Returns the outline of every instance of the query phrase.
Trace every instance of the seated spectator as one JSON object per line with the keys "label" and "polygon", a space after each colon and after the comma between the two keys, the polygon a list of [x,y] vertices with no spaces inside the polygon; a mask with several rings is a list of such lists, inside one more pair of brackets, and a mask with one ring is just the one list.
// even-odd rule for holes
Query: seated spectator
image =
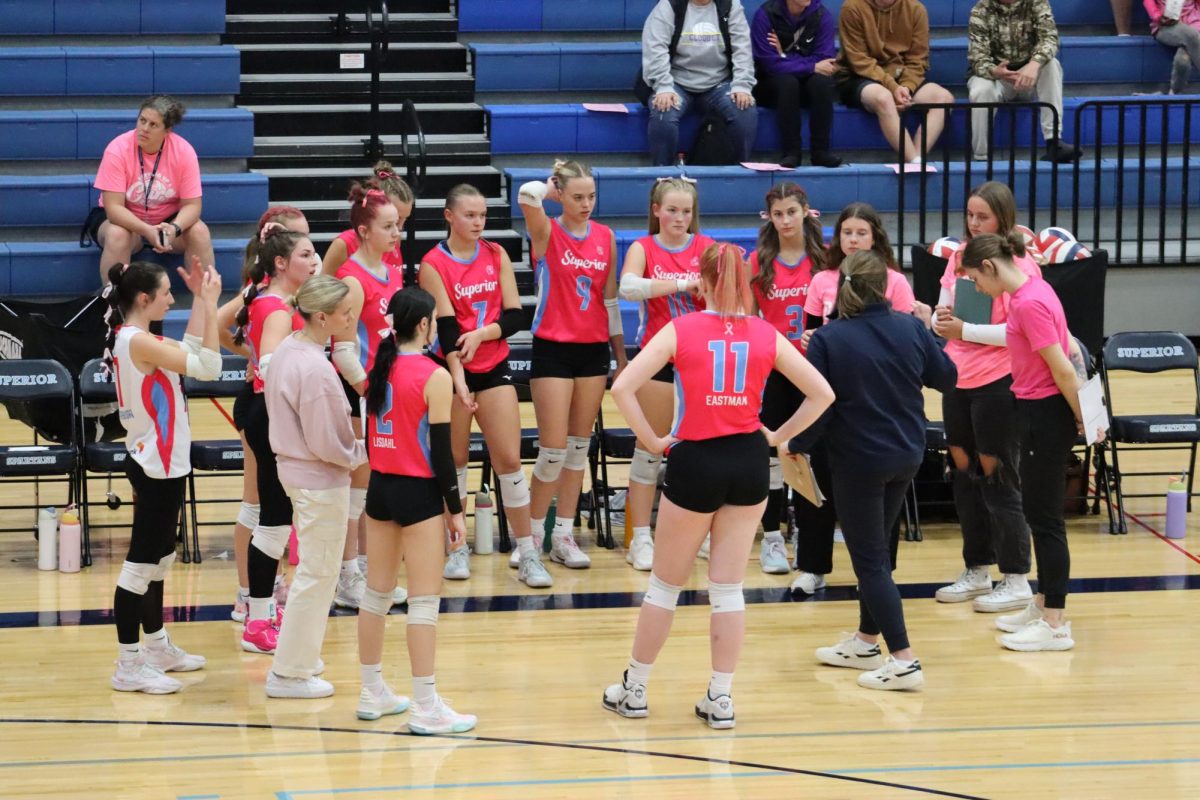
{"label": "seated spectator", "polygon": [[[1062,66],[1055,56],[1058,50],[1059,38],[1049,0],[979,0],[972,10],[968,24],[968,91],[970,102],[977,103],[1009,102],[1016,100],[1039,100],[1052,106],[1057,112],[1058,128],[1055,122],[1055,115],[1048,107],[1040,110],[1041,126],[1047,147],[1045,159],[1065,163],[1077,160],[1081,154],[1079,150],[1060,138],[1062,118]],[[988,135],[988,109],[972,110],[972,146],[975,160],[986,160],[991,146]]]}
{"label": "seated spectator", "polygon": [[[848,107],[865,109],[878,117],[883,134],[892,148],[915,164],[922,160],[916,144],[923,141],[920,127],[910,136],[901,125],[900,113],[913,104],[926,103],[937,104],[954,102],[951,93],[939,85],[926,80],[929,63],[929,28],[927,11],[919,0],[845,0],[839,19],[841,47],[837,62],[838,71],[836,76],[843,101]],[[944,129],[945,111],[938,110],[927,113],[923,123],[926,148],[931,149]]]}
{"label": "seated spectator", "polygon": [[201,264],[214,264],[214,253],[209,228],[200,220],[202,191],[198,158],[192,146],[172,130],[183,118],[186,108],[171,96],[159,95],[147,99],[141,104],[135,129],[118,136],[106,147],[94,185],[101,193],[100,206],[89,215],[86,225],[87,233],[103,250],[100,261],[101,286],[106,284],[109,267],[118,263],[129,263],[133,254],[148,246],[158,253],[184,253],[186,265],[198,258]]}
{"label": "seated spectator", "polygon": [[1158,42],[1169,47],[1177,48],[1172,70],[1169,94],[1180,94],[1185,92],[1193,66],[1200,66],[1200,0],[1185,0],[1181,3],[1171,3],[1167,0],[1142,0],[1150,20],[1151,33]]}
{"label": "seated spectator", "polygon": [[[1131,22],[1133,0],[1110,0],[1114,19],[1114,23],[1118,36],[1130,36],[1132,31]],[[1148,9],[1150,3],[1145,1]]]}
{"label": "seated spectator", "polygon": [[751,27],[751,36],[757,79],[755,94],[761,104],[775,109],[783,150],[779,165],[795,168],[801,161],[800,107],[807,107],[809,111],[811,161],[814,166],[837,167],[843,162],[831,152],[830,141],[836,86],[833,77],[836,70],[835,54],[836,15],[822,6],[822,0],[768,0],[756,12]]}
{"label": "seated spectator", "polygon": [[671,165],[677,160],[679,121],[694,105],[702,112],[716,111],[726,122],[732,152],[737,161],[747,161],[753,145],[757,126],[757,115],[752,94],[755,81],[749,29],[740,0],[659,0],[645,22],[642,35],[642,79],[650,91],[644,101],[651,110],[648,128],[649,148],[655,165]]}

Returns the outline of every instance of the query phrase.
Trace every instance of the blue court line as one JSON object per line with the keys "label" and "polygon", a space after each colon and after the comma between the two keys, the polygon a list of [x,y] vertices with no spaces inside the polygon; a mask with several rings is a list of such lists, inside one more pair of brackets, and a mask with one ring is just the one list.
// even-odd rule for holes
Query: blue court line
{"label": "blue court line", "polygon": [[[643,592],[611,592],[607,593],[539,594],[457,597],[441,597],[441,613],[459,613],[634,608],[641,604]],[[1185,590],[1200,590],[1200,574],[1080,578],[1070,580],[1071,594]],[[115,624],[112,609],[86,609],[82,610],[0,612],[0,629]],[[827,587],[811,597],[794,597],[787,586],[744,589],[747,604],[771,604],[809,602],[858,601],[857,587],[851,585]],[[198,622],[229,621],[230,605],[171,606],[163,611],[168,622]],[[898,584],[901,596],[906,599],[930,599],[945,582]],[[685,590],[680,594],[678,606],[709,605],[708,592],[699,590]],[[338,609],[331,616],[353,616],[355,612]]]}
{"label": "blue court line", "polygon": [[213,794],[204,794],[202,795],[183,795],[177,796],[176,800],[220,800],[221,795]]}

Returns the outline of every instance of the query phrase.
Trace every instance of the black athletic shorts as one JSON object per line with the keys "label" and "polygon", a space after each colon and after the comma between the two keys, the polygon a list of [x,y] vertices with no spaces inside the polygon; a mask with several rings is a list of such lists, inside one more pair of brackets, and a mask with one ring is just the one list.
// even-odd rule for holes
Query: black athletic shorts
{"label": "black athletic shorts", "polygon": [[531,379],[542,378],[563,378],[568,379],[607,376],[610,366],[610,348],[608,342],[590,343],[574,343],[553,341],[534,337],[532,347],[532,364]]}
{"label": "black athletic shorts", "polygon": [[402,526],[410,526],[440,515],[444,512],[444,503],[436,479],[390,474],[371,470],[364,511],[373,520],[393,522]]}
{"label": "black athletic shorts", "polygon": [[513,385],[512,371],[506,358],[489,371],[480,373],[472,372],[464,368],[464,377],[468,390],[472,393],[477,393],[499,387]]}
{"label": "black athletic shorts", "polygon": [[254,394],[252,381],[247,380],[242,390],[235,399],[232,413],[232,417],[235,428],[239,433],[245,431],[247,415],[250,409],[250,403]]}
{"label": "black athletic shorts", "polygon": [[752,506],[766,500],[769,488],[769,464],[770,449],[761,430],[704,440],[678,442],[670,448],[663,491],[665,496],[681,508],[698,513],[714,513],[724,505]]}
{"label": "black athletic shorts", "polygon": [[[882,85],[876,80],[853,75],[844,81],[839,83],[838,86],[843,104],[850,108],[864,109],[860,95],[866,87],[873,84]],[[911,94],[915,95],[928,81],[924,80]]]}
{"label": "black athletic shorts", "polygon": [[180,514],[185,494],[186,476],[158,480],[147,475],[131,454],[125,459],[124,468],[135,495],[131,536],[126,560],[138,564],[156,564],[163,558],[175,551],[176,534],[179,529]]}
{"label": "black athletic shorts", "polygon": [[[669,383],[673,384],[675,377],[673,362],[670,362],[652,376],[651,380],[661,382]],[[641,350],[640,347],[637,354],[640,354]]]}
{"label": "black athletic shorts", "polygon": [[339,379],[341,383],[347,399],[350,405],[351,416],[355,418],[361,418],[362,414],[362,408],[360,402],[362,398],[358,393],[339,373]]}

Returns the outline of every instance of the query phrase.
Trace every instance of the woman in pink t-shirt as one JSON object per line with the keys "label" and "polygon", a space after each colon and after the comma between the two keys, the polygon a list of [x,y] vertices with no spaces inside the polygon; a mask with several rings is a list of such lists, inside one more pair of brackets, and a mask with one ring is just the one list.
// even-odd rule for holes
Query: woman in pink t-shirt
{"label": "woman in pink t-shirt", "polygon": [[[947,340],[945,351],[959,369],[956,389],[943,395],[943,418],[949,453],[954,467],[952,488],[963,537],[964,569],[955,582],[936,591],[937,601],[951,603],[973,600],[976,612],[1008,611],[1024,607],[1033,595],[1026,578],[1030,568],[1030,539],[1021,508],[1018,475],[1017,430],[1009,353],[1004,344],[1009,301],[1005,295],[993,300],[989,324],[965,323],[953,314],[962,249],[952,256],[941,279],[941,293],[931,328]],[[966,207],[965,238],[969,242],[979,235],[1009,233],[1016,224],[1016,203],[1009,186],[995,181],[982,184],[970,194]],[[1014,263],[1028,275],[1040,277],[1040,269],[1022,246]],[[1003,578],[993,589],[989,566],[998,562]]]}
{"label": "woman in pink t-shirt", "polygon": [[101,285],[106,284],[108,271],[113,264],[126,262],[146,245],[159,253],[185,253],[185,264],[197,258],[204,264],[214,263],[214,255],[210,231],[201,220],[202,196],[199,163],[195,151],[187,141],[171,131],[184,117],[185,107],[177,100],[167,95],[156,95],[145,100],[140,106],[136,129],[117,136],[106,148],[93,186],[101,192],[100,208],[92,211],[85,225],[88,234],[103,250],[100,261]]}
{"label": "woman in pink t-shirt", "polygon": [[1012,366],[1012,391],[1016,398],[1016,424],[1019,431],[1021,499],[1037,557],[1039,594],[1019,612],[997,618],[997,627],[1008,633],[999,640],[1006,648],[1019,651],[1059,651],[1073,648],[1070,623],[1065,620],[1064,612],[1069,580],[1070,557],[1063,514],[1065,491],[1064,473],[1069,453],[1082,429],[1078,393],[1084,377],[1072,362],[1073,340],[1069,333],[1061,303],[1051,286],[1016,263],[1024,250],[1021,234],[1012,232],[1006,237],[986,233],[973,237],[960,256],[963,269],[976,282],[978,289],[993,298],[1009,298],[1006,338]]}

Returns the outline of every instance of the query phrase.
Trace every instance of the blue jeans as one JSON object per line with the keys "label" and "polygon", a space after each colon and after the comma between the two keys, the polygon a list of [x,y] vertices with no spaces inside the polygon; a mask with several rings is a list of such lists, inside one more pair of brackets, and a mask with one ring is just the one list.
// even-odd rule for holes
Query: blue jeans
{"label": "blue jeans", "polygon": [[757,127],[757,108],[752,105],[743,110],[739,109],[730,96],[731,84],[726,82],[703,92],[690,92],[676,85],[673,89],[680,99],[679,107],[662,112],[656,111],[651,105],[648,127],[649,151],[656,166],[671,165],[676,163],[679,151],[679,122],[695,104],[697,112],[706,113],[713,109],[722,116],[733,139],[733,148],[738,161],[748,160],[753,146]]}

